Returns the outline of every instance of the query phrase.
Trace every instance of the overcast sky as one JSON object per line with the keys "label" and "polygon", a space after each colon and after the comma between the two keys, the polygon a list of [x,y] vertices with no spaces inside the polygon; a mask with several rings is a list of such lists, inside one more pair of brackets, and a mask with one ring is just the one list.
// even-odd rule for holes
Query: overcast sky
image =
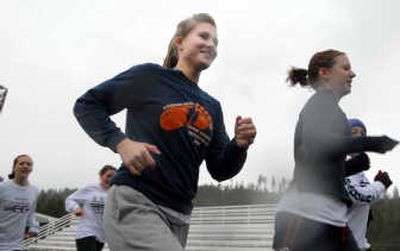
{"label": "overcast sky", "polygon": [[[400,85],[398,77],[400,54],[400,2],[396,0],[315,0],[311,1],[269,0],[232,1],[204,0],[199,1],[177,0],[162,1],[62,0],[1,0],[0,5],[0,84],[7,86],[9,91],[4,109],[0,116],[0,175],[4,177],[10,172],[13,158],[20,153],[27,153],[33,157],[35,167],[30,180],[41,188],[78,187],[97,180],[97,172],[103,164],[120,165],[119,156],[96,144],[81,129],[72,114],[72,108],[76,99],[88,89],[139,63],[152,62],[161,64],[169,42],[178,22],[194,13],[208,12],[216,19],[219,39],[219,55],[211,67],[202,74],[199,85],[222,103],[228,133],[232,136],[235,116],[252,116],[258,130],[256,141],[249,151],[248,159],[242,172],[234,178],[234,182],[257,182],[257,175],[291,177],[293,169],[293,134],[299,111],[313,91],[289,87],[285,81],[286,73],[290,66],[306,67],[311,56],[316,51],[333,48],[347,52],[357,77],[353,81],[353,91],[339,103],[349,117],[359,117],[366,122],[369,133],[376,135],[385,134],[400,139],[399,95]],[[400,154],[399,147],[385,155],[370,154],[373,164],[367,176],[372,177],[380,169],[388,171],[397,186],[400,182]],[[200,180],[201,184],[213,182],[203,165]],[[125,111],[113,117],[119,126],[124,127]]]}

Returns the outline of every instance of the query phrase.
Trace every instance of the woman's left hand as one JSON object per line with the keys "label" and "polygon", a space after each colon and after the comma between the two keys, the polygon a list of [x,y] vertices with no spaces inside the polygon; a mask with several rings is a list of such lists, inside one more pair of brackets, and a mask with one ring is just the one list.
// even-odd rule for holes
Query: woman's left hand
{"label": "woman's left hand", "polygon": [[246,148],[252,144],[255,138],[257,131],[256,133],[256,128],[252,121],[251,117],[243,118],[239,115],[236,119],[235,128],[235,135],[236,145],[241,148]]}

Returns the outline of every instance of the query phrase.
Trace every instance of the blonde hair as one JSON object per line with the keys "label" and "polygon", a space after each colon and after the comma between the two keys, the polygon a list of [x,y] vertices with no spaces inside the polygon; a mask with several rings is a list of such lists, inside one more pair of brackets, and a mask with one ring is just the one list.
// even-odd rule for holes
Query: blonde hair
{"label": "blonde hair", "polygon": [[180,37],[179,36],[184,38],[192,29],[194,29],[197,24],[202,23],[208,23],[215,27],[216,27],[215,21],[214,20],[209,14],[205,13],[197,13],[199,14],[194,14],[194,15],[181,21],[177,26],[176,32],[170,41],[167,54],[164,60],[163,66],[167,68],[172,68],[176,66],[179,58],[178,51],[176,47],[175,42],[176,37]]}

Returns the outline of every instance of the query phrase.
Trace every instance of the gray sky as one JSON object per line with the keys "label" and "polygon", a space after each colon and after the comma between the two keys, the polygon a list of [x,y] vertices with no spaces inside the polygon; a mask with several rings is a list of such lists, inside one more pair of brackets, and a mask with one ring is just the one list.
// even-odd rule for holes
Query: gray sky
{"label": "gray sky", "polygon": [[[258,129],[257,139],[249,151],[248,160],[242,172],[234,178],[234,182],[256,182],[258,174],[291,177],[294,163],[292,150],[294,129],[299,111],[312,92],[306,89],[288,87],[284,80],[290,66],[306,67],[309,59],[315,51],[333,48],[347,52],[357,77],[353,80],[353,93],[341,100],[341,106],[348,116],[361,118],[366,122],[369,133],[377,135],[385,134],[400,139],[399,97],[398,69],[400,56],[400,2],[396,0],[335,0],[325,1],[255,0],[247,1],[219,0],[201,1],[173,0],[166,1],[104,0],[1,0],[0,8],[0,84],[7,86],[9,91],[3,112],[0,116],[0,175],[4,177],[10,172],[13,158],[20,153],[28,153],[34,158],[34,170],[31,181],[41,188],[77,187],[97,180],[97,170],[105,163],[119,166],[119,156],[93,142],[78,125],[72,114],[73,103],[86,90],[136,64],[148,62],[162,63],[168,44],[178,22],[194,13],[208,12],[216,19],[219,38],[219,55],[211,67],[202,74],[199,85],[222,102],[228,133],[233,137],[233,126],[236,115],[252,116]],[[399,147],[386,155],[370,154],[373,166],[368,173],[370,178],[380,169],[387,170],[397,186],[400,182]],[[203,165],[199,183],[208,183],[212,181]],[[123,128],[125,111],[112,118]]]}

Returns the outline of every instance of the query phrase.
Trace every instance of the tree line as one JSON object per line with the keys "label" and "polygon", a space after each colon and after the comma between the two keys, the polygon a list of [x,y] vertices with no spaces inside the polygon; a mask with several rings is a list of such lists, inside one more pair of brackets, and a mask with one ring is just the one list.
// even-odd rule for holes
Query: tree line
{"label": "tree line", "polygon": [[400,203],[399,190],[395,186],[392,197],[389,197],[386,195],[379,201],[372,205],[371,209],[372,215],[372,220],[369,226],[368,231],[368,237],[375,251],[400,251]]}
{"label": "tree line", "polygon": [[[193,202],[193,206],[206,206],[229,205],[251,204],[270,203],[277,203],[282,194],[289,184],[289,180],[284,177],[278,178],[274,176],[268,179],[267,176],[259,175],[256,183],[252,183],[244,184],[239,182],[214,185],[208,184],[199,186],[197,195]],[[62,189],[53,189],[41,190],[38,197],[37,208],[37,212],[56,217],[61,217],[67,213],[64,208],[65,199],[72,193],[78,189],[76,188],[66,188]]]}

